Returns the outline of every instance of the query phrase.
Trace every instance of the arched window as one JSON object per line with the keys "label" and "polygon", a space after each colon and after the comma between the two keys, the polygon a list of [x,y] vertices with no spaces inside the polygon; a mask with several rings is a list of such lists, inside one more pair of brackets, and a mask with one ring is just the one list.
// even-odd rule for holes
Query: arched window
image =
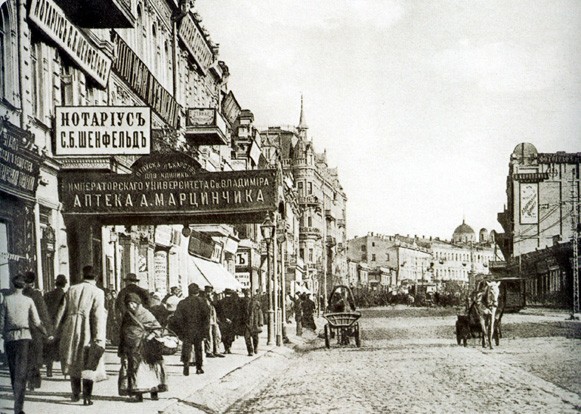
{"label": "arched window", "polygon": [[9,2],[5,2],[0,8],[0,97],[6,100],[15,106],[19,106],[19,88],[17,48],[16,25],[14,14]]}

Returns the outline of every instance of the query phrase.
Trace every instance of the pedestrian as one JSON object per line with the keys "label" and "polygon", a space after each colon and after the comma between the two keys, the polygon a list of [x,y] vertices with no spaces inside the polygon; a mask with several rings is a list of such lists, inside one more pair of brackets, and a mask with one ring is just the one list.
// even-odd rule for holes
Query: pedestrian
{"label": "pedestrian", "polygon": [[[56,278],[55,283],[56,288],[44,295],[44,300],[46,304],[49,317],[53,326],[56,324],[56,319],[58,311],[64,300],[65,293],[65,288],[68,282],[66,276],[60,273]],[[59,338],[55,337],[54,341],[45,343],[43,351],[43,357],[47,372],[47,377],[53,377],[53,363],[60,360],[59,353]]]}
{"label": "pedestrian", "polygon": [[216,309],[223,342],[226,354],[231,354],[231,348],[236,336],[236,326],[238,315],[238,297],[232,289],[226,288],[224,292],[225,297],[218,301]]}
{"label": "pedestrian", "polygon": [[[24,295],[23,291],[26,285],[24,275],[18,274],[11,280],[15,290],[9,294],[5,295],[0,306],[0,332],[3,338],[10,374],[11,383],[14,395],[14,413],[19,414],[24,414],[23,408],[29,367],[28,359],[32,340],[31,327],[35,327],[46,336],[47,332],[42,324],[35,305],[32,299]],[[54,338],[48,335],[48,341]]]}
{"label": "pedestrian", "polygon": [[118,386],[119,395],[130,395],[129,402],[142,402],[144,393],[150,393],[152,400],[158,400],[158,393],[167,391],[166,378],[162,354],[158,353],[156,347],[148,346],[149,341],[156,337],[162,337],[162,327],[153,314],[142,306],[141,299],[136,293],[128,293],[125,298],[126,311],[122,320],[120,334],[120,342],[117,355],[121,358],[121,367],[119,375]]}
{"label": "pedestrian", "polygon": [[310,293],[303,293],[301,297],[302,297],[302,322],[304,327],[312,330],[316,332],[316,325],[314,319],[314,313],[316,306],[314,302],[310,298]]}
{"label": "pedestrian", "polygon": [[[28,362],[29,366],[28,381],[28,388],[31,392],[36,388],[40,388],[41,384],[41,369],[44,363],[43,352],[46,337],[43,332],[34,326],[31,326],[31,331],[32,341],[29,348],[29,357]],[[53,324],[41,291],[35,288],[36,278],[36,273],[29,271],[24,274],[26,286],[23,291],[24,295],[30,297],[34,302],[42,324],[49,336],[53,336]]]}
{"label": "pedestrian", "polygon": [[250,298],[250,291],[247,289],[243,289],[244,297],[240,299],[239,311],[241,316],[240,321],[240,329],[243,333],[245,339],[248,356],[252,356],[258,352],[259,339],[258,334],[262,332],[264,321],[263,315],[260,302],[254,298]]}
{"label": "pedestrian", "polygon": [[138,285],[140,279],[136,275],[135,273],[128,273],[124,280],[126,285],[119,292],[117,296],[115,304],[116,308],[117,320],[121,321],[126,309],[125,306],[125,296],[129,293],[135,293],[141,298],[143,307],[149,308],[149,292]]}
{"label": "pedestrian", "polygon": [[118,317],[118,313],[116,308],[116,304],[117,294],[116,290],[108,290],[105,296],[105,307],[107,312],[106,329],[106,338],[112,346],[117,346],[119,342],[120,319],[119,321]]}
{"label": "pedestrian", "polygon": [[224,356],[219,351],[220,344],[222,339],[219,328],[216,309],[212,299],[213,290],[212,286],[206,285],[203,292],[200,292],[200,296],[205,300],[210,312],[210,322],[208,335],[204,342],[207,358],[211,358],[218,357],[223,358]]}
{"label": "pedestrian", "polygon": [[298,292],[296,292],[295,298],[289,297],[292,301],[296,324],[296,336],[302,336],[302,321],[303,317],[302,306],[303,308],[301,294]]}
{"label": "pedestrian", "polygon": [[94,381],[107,380],[104,358],[100,357],[94,370],[85,369],[85,348],[97,347],[104,350],[106,341],[106,314],[104,304],[104,292],[96,286],[95,274],[92,266],[88,265],[82,268],[83,281],[70,287],[60,308],[57,317],[57,325],[61,331],[60,356],[64,375],[70,375],[72,394],[71,399],[74,403],[80,400],[81,386],[82,381],[83,405],[92,405],[92,393]]}
{"label": "pedestrian", "polygon": [[208,336],[210,321],[210,310],[205,300],[198,296],[200,290],[197,284],[193,283],[188,286],[188,297],[178,303],[175,313],[170,319],[168,328],[177,334],[182,341],[182,352],[181,359],[183,363],[183,375],[188,376],[192,350],[192,345],[194,350],[196,370],[196,374],[203,374],[203,340]]}
{"label": "pedestrian", "polygon": [[170,294],[165,297],[162,302],[166,307],[170,314],[176,311],[177,305],[183,298],[182,292],[181,288],[177,286],[173,286],[170,290]]}
{"label": "pedestrian", "polygon": [[149,310],[157,320],[161,326],[165,328],[168,319],[170,315],[170,313],[166,307],[161,301],[161,294],[157,292],[153,292],[150,296],[150,306]]}

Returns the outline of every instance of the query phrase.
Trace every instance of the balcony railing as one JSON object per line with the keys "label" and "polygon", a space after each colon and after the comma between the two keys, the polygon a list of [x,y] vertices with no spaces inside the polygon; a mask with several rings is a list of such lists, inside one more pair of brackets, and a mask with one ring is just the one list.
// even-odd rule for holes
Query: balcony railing
{"label": "balcony railing", "polygon": [[344,228],[346,224],[344,219],[338,219],[337,218],[336,223],[338,227],[342,227]]}
{"label": "balcony railing", "polygon": [[306,195],[308,196],[303,196],[299,197],[298,202],[299,200],[299,204],[301,204],[309,206],[319,206],[320,202],[316,196],[312,195]]}
{"label": "balcony railing", "polygon": [[187,113],[185,135],[187,139],[191,140],[193,144],[200,145],[227,145],[226,133],[227,129],[225,120],[218,110],[211,108],[188,108]]}
{"label": "balcony railing", "polygon": [[315,227],[300,227],[299,229],[301,238],[312,236],[316,236],[314,237],[319,238],[321,237],[321,230]]}

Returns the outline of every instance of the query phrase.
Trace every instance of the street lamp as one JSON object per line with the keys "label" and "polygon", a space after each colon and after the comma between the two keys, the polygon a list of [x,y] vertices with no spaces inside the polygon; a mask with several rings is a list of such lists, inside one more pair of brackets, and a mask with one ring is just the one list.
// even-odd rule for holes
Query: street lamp
{"label": "street lamp", "polygon": [[273,238],[275,224],[271,221],[269,212],[268,214],[267,212],[265,221],[261,225],[261,234],[266,243],[267,257],[267,283],[268,305],[268,314],[267,337],[267,345],[272,345],[274,322],[273,317],[274,315],[271,280],[270,273],[271,275],[270,250],[270,244]]}

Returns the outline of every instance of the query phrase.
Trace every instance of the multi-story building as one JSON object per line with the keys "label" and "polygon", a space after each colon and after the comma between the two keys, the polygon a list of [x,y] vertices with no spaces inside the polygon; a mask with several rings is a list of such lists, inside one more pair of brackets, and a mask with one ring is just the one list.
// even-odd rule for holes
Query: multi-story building
{"label": "multi-story building", "polygon": [[576,237],[577,225],[579,221],[580,196],[579,171],[581,159],[581,153],[540,153],[531,143],[522,143],[516,146],[510,157],[506,188],[507,202],[503,212],[498,214],[498,220],[505,232],[497,235],[497,240],[507,260],[508,270],[512,275],[524,277],[526,282],[527,301],[551,301],[557,305],[569,305],[573,297],[573,268],[572,264],[573,250],[572,240]]}
{"label": "multi-story building", "polygon": [[270,127],[260,132],[264,155],[268,158],[280,157],[285,175],[293,184],[293,189],[296,193],[298,210],[295,215],[299,221],[298,236],[298,251],[295,252],[296,258],[304,263],[303,286],[313,292],[323,292],[325,285],[328,291],[335,283],[346,283],[348,273],[346,255],[346,207],[347,197],[339,181],[337,169],[328,167],[326,152],[316,153],[313,141],[308,136],[308,127],[305,120],[304,108],[301,100],[301,111],[298,127]]}
{"label": "multi-story building", "polygon": [[[85,264],[92,264],[100,276],[103,288],[119,289],[126,273],[133,272],[139,275],[143,287],[164,292],[169,286],[180,285],[184,288],[197,275],[191,254],[225,265],[219,268],[235,272],[237,245],[240,239],[234,226],[205,221],[185,223],[168,215],[150,220],[131,215],[132,201],[108,196],[80,194],[74,203],[106,203],[113,207],[125,203],[127,220],[114,219],[112,214],[74,216],[65,210],[63,199],[68,194],[59,187],[67,176],[85,177],[107,173],[128,176],[144,154],[180,153],[196,171],[218,172],[257,168],[259,163],[260,147],[242,132],[249,119],[248,113],[241,110],[228,86],[229,68],[219,59],[218,47],[211,39],[189,0],[105,0],[83,3],[49,0],[16,1],[8,0],[0,4],[0,113],[0,146],[1,150],[0,201],[0,288],[9,287],[9,273],[31,269],[38,272],[40,288],[51,289],[55,274],[62,273],[77,281]],[[251,147],[243,157],[242,139]],[[163,180],[150,179],[154,185],[163,185]],[[249,239],[255,242],[258,236],[254,230]],[[174,177],[186,172],[176,168]],[[233,128],[238,145],[232,142]]]}

